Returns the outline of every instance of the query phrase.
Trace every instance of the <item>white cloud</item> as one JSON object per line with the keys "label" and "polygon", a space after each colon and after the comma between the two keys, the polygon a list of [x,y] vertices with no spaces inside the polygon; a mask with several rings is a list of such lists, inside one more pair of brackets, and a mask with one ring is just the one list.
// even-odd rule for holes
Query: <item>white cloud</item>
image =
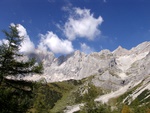
{"label": "white cloud", "polygon": [[38,46],[38,50],[39,50],[45,53],[47,52],[48,48],[44,43],[44,39],[41,39],[41,41]]}
{"label": "white cloud", "polygon": [[8,44],[8,40],[4,39],[0,40],[0,45],[5,44],[7,45]]}
{"label": "white cloud", "polygon": [[77,38],[77,37],[88,38],[86,39],[92,40],[102,32],[97,28],[100,26],[103,21],[102,17],[100,15],[98,18],[94,18],[93,14],[90,14],[90,10],[88,9],[86,9],[74,8],[72,13],[71,13],[69,18],[67,22],[65,23],[64,28],[64,33],[69,40],[73,40]]}
{"label": "white cloud", "polygon": [[[27,32],[25,28],[20,24],[14,25],[16,24],[12,23],[10,25],[15,27],[16,25],[19,34],[18,35],[23,38],[23,41],[21,43],[21,47],[19,48],[20,50],[19,51],[25,54],[27,54],[33,52],[34,52],[35,48],[33,41],[32,43],[28,35],[27,36]],[[8,44],[8,40],[4,39],[2,40],[0,40],[0,45],[2,45],[2,43],[7,44]]]}
{"label": "white cloud", "polygon": [[35,45],[34,44],[30,39],[25,28],[20,24],[17,24],[17,29],[19,33],[19,36],[24,38],[23,39],[23,40],[21,44],[20,51],[21,52],[25,53],[25,54],[34,52],[35,48]]}
{"label": "white cloud", "polygon": [[41,40],[39,46],[38,44],[38,48],[44,51],[48,51],[46,50],[49,49],[54,53],[68,54],[74,51],[72,44],[73,43],[67,40],[63,40],[59,39],[59,37],[55,34],[52,32],[48,32],[47,34],[43,35],[41,33]]}
{"label": "white cloud", "polygon": [[94,51],[94,49],[93,49],[84,43],[82,43],[80,44],[81,48],[81,51],[87,54],[88,54]]}

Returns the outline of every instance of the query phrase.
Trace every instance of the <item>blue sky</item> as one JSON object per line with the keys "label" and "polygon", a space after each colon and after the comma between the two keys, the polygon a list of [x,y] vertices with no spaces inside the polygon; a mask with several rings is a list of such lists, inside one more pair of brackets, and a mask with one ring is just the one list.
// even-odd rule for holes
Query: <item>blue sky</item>
{"label": "blue sky", "polygon": [[[46,51],[47,50],[51,51],[56,54],[68,54],[76,50],[80,50],[84,52],[89,53],[94,51],[98,52],[102,49],[108,49],[112,51],[120,45],[126,49],[130,49],[135,46],[142,42],[146,41],[150,41],[150,0],[0,0],[0,30],[7,29],[11,23],[19,24],[18,31],[19,29],[20,34],[23,33],[27,40],[24,42],[23,46],[22,51],[27,51],[31,48],[39,48]],[[0,41],[2,42],[3,35],[4,34],[0,33]]]}

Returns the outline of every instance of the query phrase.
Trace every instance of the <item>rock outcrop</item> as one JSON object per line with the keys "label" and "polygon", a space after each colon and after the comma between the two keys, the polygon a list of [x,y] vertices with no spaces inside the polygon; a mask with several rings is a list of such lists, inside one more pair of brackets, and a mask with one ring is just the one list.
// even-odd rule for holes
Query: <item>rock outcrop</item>
{"label": "rock outcrop", "polygon": [[92,81],[96,86],[100,86],[106,89],[110,89],[114,91],[118,89],[124,85],[129,83],[131,81],[137,81],[143,79],[149,75],[150,75],[150,69],[149,71],[150,63],[150,42],[143,42],[143,43],[138,45],[138,46],[131,49],[132,50],[127,50],[123,48],[120,46],[115,50],[112,53],[108,50],[103,50],[99,52],[94,52],[88,55],[84,53],[79,51],[75,51],[74,53],[64,56],[61,56],[57,58],[55,58],[53,53],[49,52],[45,53],[39,50],[38,50],[33,54],[29,55],[38,59],[38,61],[42,61],[44,66],[44,71],[43,75],[32,75],[24,77],[23,79],[28,80],[39,80],[44,78],[47,82],[53,82],[66,80],[73,79],[78,80],[94,75],[94,77]]}

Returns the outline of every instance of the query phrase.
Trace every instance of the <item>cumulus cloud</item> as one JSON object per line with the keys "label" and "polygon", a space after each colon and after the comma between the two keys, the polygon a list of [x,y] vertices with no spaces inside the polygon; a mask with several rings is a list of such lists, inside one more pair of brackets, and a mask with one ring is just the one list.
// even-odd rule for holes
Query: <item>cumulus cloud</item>
{"label": "cumulus cloud", "polygon": [[48,51],[48,48],[46,44],[44,44],[44,39],[41,39],[41,40],[38,46],[38,50],[39,50],[45,53]]}
{"label": "cumulus cloud", "polygon": [[88,54],[94,51],[94,49],[93,49],[84,43],[82,43],[80,44],[81,48],[81,51],[87,54]]}
{"label": "cumulus cloud", "polygon": [[17,29],[19,33],[19,36],[24,38],[23,39],[23,40],[21,44],[20,51],[21,52],[26,54],[34,52],[35,48],[35,46],[33,42],[31,41],[29,36],[28,35],[26,30],[21,24],[17,24]]}
{"label": "cumulus cloud", "polygon": [[77,38],[78,37],[86,38],[90,40],[92,40],[102,32],[97,28],[101,25],[101,24],[103,21],[102,17],[100,16],[97,18],[94,17],[93,14],[91,14],[89,9],[86,9],[74,8],[72,13],[70,15],[67,22],[65,23],[63,33],[64,31],[64,33],[69,40],[73,40]]}
{"label": "cumulus cloud", "polygon": [[[32,42],[27,34],[27,32],[25,28],[20,24],[14,25],[16,24],[11,23],[10,25],[15,27],[16,25],[19,34],[18,35],[23,38],[23,41],[21,43],[21,47],[19,48],[20,50],[19,51],[25,54],[27,54],[33,52],[34,52],[35,48],[34,43]],[[4,44],[8,44],[8,40],[4,39],[2,40],[0,40],[0,44],[1,46],[4,42]]]}
{"label": "cumulus cloud", "polygon": [[52,32],[48,32],[48,33],[44,35],[42,33],[41,36],[40,45],[39,43],[38,48],[44,51],[48,51],[46,50],[49,49],[54,53],[68,54],[74,51],[72,44],[73,43],[67,40],[58,39],[60,38],[57,36],[57,35]]}

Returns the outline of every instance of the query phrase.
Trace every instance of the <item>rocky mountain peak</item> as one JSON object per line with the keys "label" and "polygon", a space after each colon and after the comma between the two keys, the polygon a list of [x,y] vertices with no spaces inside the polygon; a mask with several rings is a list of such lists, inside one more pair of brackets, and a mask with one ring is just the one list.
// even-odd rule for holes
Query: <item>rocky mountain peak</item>
{"label": "rocky mountain peak", "polygon": [[128,54],[129,51],[126,49],[120,46],[118,46],[118,48],[112,52],[114,55],[118,56],[122,56],[126,54]]}
{"label": "rocky mountain peak", "polygon": [[[44,77],[47,81],[48,82],[60,81],[64,80],[75,79],[80,79],[91,76],[91,75],[95,75],[104,73],[105,71],[109,71],[112,76],[116,76],[118,81],[129,77],[128,76],[126,73],[132,73],[132,68],[135,64],[136,61],[139,61],[145,58],[145,60],[144,62],[148,61],[146,56],[150,50],[150,42],[145,42],[130,50],[125,49],[120,46],[115,50],[112,52],[106,49],[99,52],[94,52],[88,55],[78,50],[73,53],[70,54],[65,56],[61,56],[57,58],[55,58],[53,53],[50,52],[44,53],[41,51],[39,51],[32,55],[39,59],[41,61],[43,61],[44,69],[44,74],[39,77],[36,78],[40,78],[39,79]],[[33,80],[34,78],[31,77],[27,79],[29,80]],[[140,54],[134,54],[132,53],[137,52],[142,53]],[[118,86],[116,87],[121,87],[119,86]]]}
{"label": "rocky mountain peak", "polygon": [[119,45],[117,49],[119,50],[123,49],[123,47]]}
{"label": "rocky mountain peak", "polygon": [[77,50],[73,53],[75,57],[76,56],[82,56],[86,55],[86,54],[78,50]]}
{"label": "rocky mountain peak", "polygon": [[102,54],[106,54],[104,53],[109,54],[111,53],[110,50],[106,49],[102,50],[98,53]]}

